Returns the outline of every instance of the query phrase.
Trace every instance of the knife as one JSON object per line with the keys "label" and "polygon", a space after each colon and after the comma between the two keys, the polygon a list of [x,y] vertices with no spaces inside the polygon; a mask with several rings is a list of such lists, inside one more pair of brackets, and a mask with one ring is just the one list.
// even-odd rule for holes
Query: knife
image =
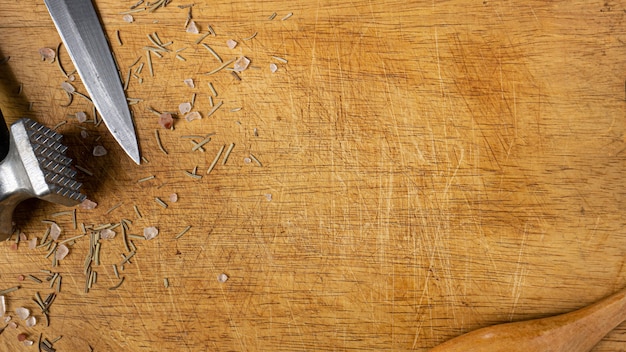
{"label": "knife", "polygon": [[140,156],[138,144],[133,122],[116,65],[95,9],[91,0],[44,0],[52,19],[93,103],[101,115],[110,132],[123,149],[136,163],[140,165]]}

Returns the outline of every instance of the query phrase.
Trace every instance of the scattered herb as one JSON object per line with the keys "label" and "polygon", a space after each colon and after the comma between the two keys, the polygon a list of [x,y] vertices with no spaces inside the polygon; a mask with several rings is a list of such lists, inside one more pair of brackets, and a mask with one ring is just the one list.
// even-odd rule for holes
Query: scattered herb
{"label": "scattered herb", "polygon": [[222,163],[222,165],[226,165],[227,160],[235,145],[235,143],[231,143],[226,151],[226,155],[225,153]]}
{"label": "scattered herb", "polygon": [[123,202],[121,202],[117,204],[107,210],[107,211],[103,214],[108,215],[115,210],[123,205]]}
{"label": "scattered herb", "polygon": [[246,38],[243,38],[244,41],[248,41],[256,37],[258,33],[259,32],[254,32],[252,35]]}
{"label": "scattered herb", "polygon": [[250,154],[250,158],[259,166],[262,166],[261,162],[252,154]]}
{"label": "scattered herb", "polygon": [[207,117],[209,117],[215,113],[223,104],[223,101],[221,101],[213,107],[207,114]]}
{"label": "scattered herb", "polygon": [[216,165],[223,152],[225,148],[225,145],[222,145],[222,146],[219,150],[214,159],[207,170],[206,174],[209,174],[213,169]]}
{"label": "scattered herb", "polygon": [[154,179],[155,177],[154,175],[150,175],[150,176],[145,177],[138,180],[137,183],[139,183],[146,182],[146,181]]}
{"label": "scattered herb", "polygon": [[157,203],[158,204],[165,209],[167,209],[168,206],[164,201],[157,197],[155,197],[155,200]]}
{"label": "scattered herb", "polygon": [[115,286],[108,288],[110,290],[115,290],[121,286],[124,281],[125,277],[121,277],[120,280]]}
{"label": "scattered herb", "polygon": [[218,94],[212,83],[213,82],[209,82],[208,84],[211,91],[214,96],[217,97],[218,95]]}
{"label": "scattered herb", "polygon": [[155,130],[155,136],[157,143],[157,144],[159,148],[164,154],[168,155],[167,151],[164,148],[161,142],[160,135],[158,130]]}
{"label": "scattered herb", "polygon": [[273,56],[272,57],[272,58],[282,63],[286,63],[284,64],[288,63],[288,60],[285,59],[281,57]]}
{"label": "scattered herb", "polygon": [[202,46],[206,49],[221,63],[223,63],[223,61],[221,57],[208,45],[204,43],[202,43]]}
{"label": "scattered herb", "polygon": [[235,61],[235,59],[232,59],[228,61],[223,63],[222,65],[215,69],[204,74],[207,75],[211,75],[216,73],[222,70]]}
{"label": "scattered herb", "polygon": [[178,239],[188,232],[191,228],[193,226],[189,225],[178,234],[175,237],[175,239]]}

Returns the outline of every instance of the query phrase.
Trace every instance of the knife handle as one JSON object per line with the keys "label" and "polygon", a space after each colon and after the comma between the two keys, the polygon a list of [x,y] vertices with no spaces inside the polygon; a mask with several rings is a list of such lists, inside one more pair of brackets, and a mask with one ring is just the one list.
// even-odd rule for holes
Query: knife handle
{"label": "knife handle", "polygon": [[552,317],[498,325],[484,328],[471,332],[448,341],[434,348],[429,352],[476,352],[480,351],[501,352],[542,352],[546,351],[557,352],[586,352],[590,350],[609,332],[626,319],[626,289],[599,302],[576,311]]}
{"label": "knife handle", "polygon": [[0,163],[6,157],[9,151],[10,141],[9,129],[5,121],[1,109],[0,111]]}

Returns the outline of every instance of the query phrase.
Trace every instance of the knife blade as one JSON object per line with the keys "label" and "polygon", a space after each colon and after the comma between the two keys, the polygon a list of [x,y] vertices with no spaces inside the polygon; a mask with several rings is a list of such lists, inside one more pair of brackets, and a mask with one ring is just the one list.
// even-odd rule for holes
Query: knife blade
{"label": "knife blade", "polygon": [[97,14],[91,0],[44,0],[52,19],[93,103],[101,115],[107,127],[121,147],[136,163],[140,165],[140,156],[138,144],[133,122],[116,65]]}

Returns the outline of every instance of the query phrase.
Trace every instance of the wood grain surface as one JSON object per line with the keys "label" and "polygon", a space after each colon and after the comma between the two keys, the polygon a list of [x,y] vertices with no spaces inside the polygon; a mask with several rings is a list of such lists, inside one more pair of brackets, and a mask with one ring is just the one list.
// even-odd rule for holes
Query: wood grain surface
{"label": "wood grain surface", "polygon": [[[0,289],[21,285],[21,289],[6,296],[10,315],[18,305],[32,309],[41,322],[32,328],[6,329],[0,336],[1,351],[36,350],[20,346],[15,335],[25,331],[31,338],[64,336],[53,346],[65,351],[141,351],[305,351],[354,350],[425,351],[453,337],[484,326],[564,313],[587,305],[626,287],[625,164],[626,2],[622,1],[337,1],[193,1],[192,16],[204,34],[210,24],[217,34],[203,39],[225,60],[246,55],[252,62],[239,81],[226,71],[205,75],[220,64],[184,27],[191,1],[173,0],[167,7],[133,14],[134,22],[126,23],[121,15],[137,1],[95,0],[124,80],[130,66],[139,56],[145,65],[148,34],[156,32],[163,42],[172,41],[172,52],[153,58],[154,76],[145,68],[130,80],[127,96],[143,100],[132,107],[144,163],[138,166],[125,156],[104,126],[78,122],[73,115],[84,110],[92,118],[90,103],[77,97],[68,108],[61,84],[65,78],[55,63],[41,62],[40,47],[56,48],[60,39],[42,1],[8,0],[0,5],[0,57],[11,57],[1,68],[1,106],[9,123],[23,115],[57,128],[76,163],[94,174],[79,173],[86,195],[99,206],[92,210],[77,209],[77,221],[89,226],[131,220],[130,233],[140,235],[145,227],[156,226],[161,232],[153,241],[133,240],[137,253],[121,274],[126,280],[116,291],[107,289],[118,282],[111,264],[119,264],[125,251],[119,230],[116,238],[102,241],[97,283],[85,294],[84,260],[89,250],[89,237],[78,239],[67,258],[53,268],[44,248],[31,250],[21,242],[17,251],[0,244]],[[61,240],[82,233],[73,227],[71,216],[51,216],[67,208],[35,200],[21,204],[13,219],[28,238],[42,238],[48,225],[41,220],[55,220],[63,230]],[[17,281],[20,274],[45,278],[42,268],[63,275],[61,291],[51,308],[49,328],[31,298],[50,293],[47,282]],[[203,119],[189,122],[179,116],[172,131],[162,129],[150,109],[174,112],[193,96]],[[626,347],[626,325],[622,325],[595,347],[594,352],[623,351]],[[209,175],[205,173],[221,146],[236,143],[225,166],[221,161]],[[214,133],[202,153],[185,136]],[[223,106],[210,117],[211,81]],[[94,145],[103,145],[109,153],[99,158],[92,155]],[[69,72],[73,67],[63,47],[59,58]],[[158,129],[167,155],[159,151],[153,131]],[[165,210],[154,201],[157,196],[170,205]],[[232,50],[225,45],[229,38],[240,43]],[[192,229],[179,239],[173,238],[188,225]],[[263,165],[245,162],[252,153]],[[201,180],[187,176],[197,166]],[[222,272],[230,277],[224,284],[216,279]],[[186,78],[194,79],[195,89],[185,86]],[[168,201],[171,193],[178,193],[178,203]],[[85,93],[79,78],[72,84]],[[269,64],[276,63],[279,71],[271,73]],[[137,183],[151,174],[156,179]]]}

